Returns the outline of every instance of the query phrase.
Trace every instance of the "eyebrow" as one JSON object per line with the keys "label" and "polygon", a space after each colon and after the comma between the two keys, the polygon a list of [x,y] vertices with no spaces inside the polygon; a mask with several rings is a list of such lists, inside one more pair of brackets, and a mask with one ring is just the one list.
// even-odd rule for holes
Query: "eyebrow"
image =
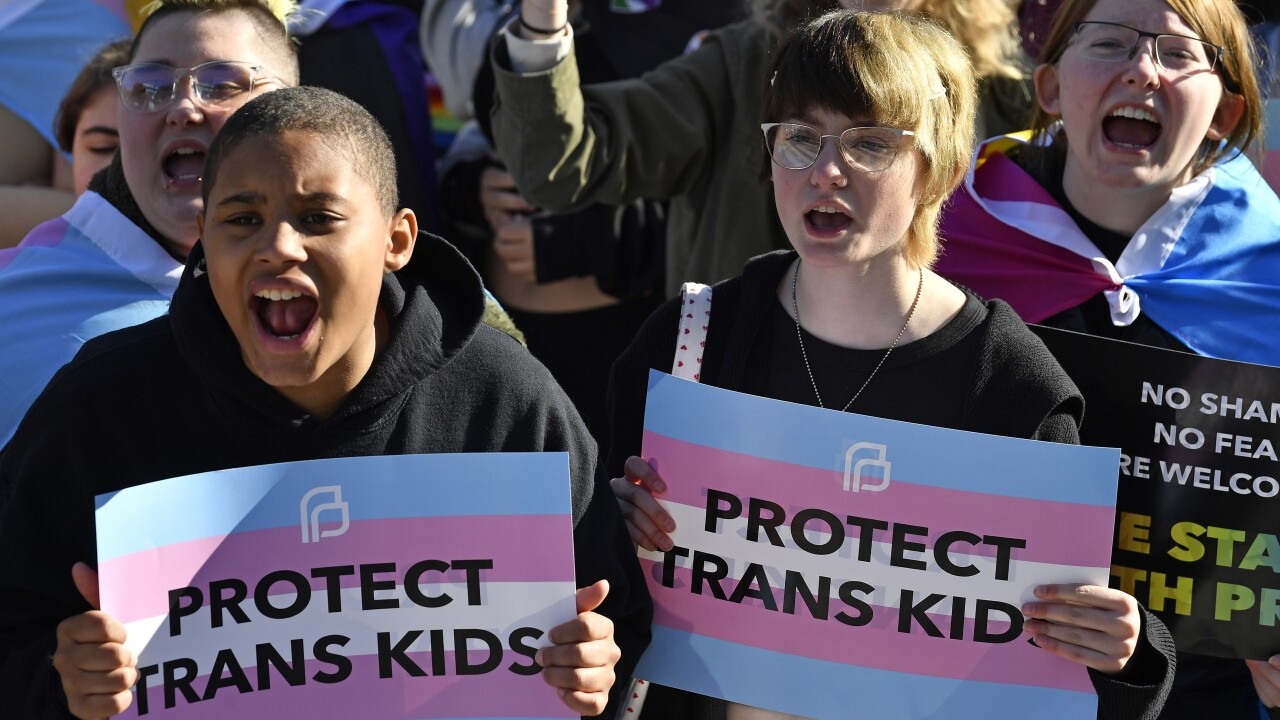
{"label": "eyebrow", "polygon": [[305,195],[300,198],[303,202],[345,205],[349,202],[345,197],[334,193],[324,192],[318,192]]}
{"label": "eyebrow", "polygon": [[254,192],[245,192],[228,196],[217,203],[217,207],[239,204],[259,204],[265,202],[265,194]]}
{"label": "eyebrow", "polygon": [[[850,117],[849,120],[854,123],[848,129],[858,127],[877,127],[877,122],[869,118],[862,118]],[[803,123],[816,126],[818,124],[817,117],[806,112],[798,114],[797,119],[803,121]]]}
{"label": "eyebrow", "polygon": [[94,134],[104,134],[118,137],[119,134],[118,129],[106,126],[96,125],[85,129],[80,133],[81,135]]}
{"label": "eyebrow", "polygon": [[[236,204],[258,204],[266,202],[266,196],[262,193],[250,191],[229,196],[216,203],[218,207]],[[336,204],[344,205],[348,203],[346,198],[337,194],[325,192],[317,192],[304,195],[297,199],[305,203],[313,203]]]}

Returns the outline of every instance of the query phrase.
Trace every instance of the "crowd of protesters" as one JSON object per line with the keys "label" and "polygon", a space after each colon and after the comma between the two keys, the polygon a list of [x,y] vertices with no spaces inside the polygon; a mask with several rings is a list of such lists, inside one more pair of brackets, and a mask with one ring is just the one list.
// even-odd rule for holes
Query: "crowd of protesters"
{"label": "crowd of protesters", "polygon": [[[568,709],[586,716],[617,712],[647,641],[652,608],[634,548],[669,549],[674,523],[659,503],[665,480],[640,454],[648,373],[678,365],[684,282],[706,283],[716,301],[696,381],[768,398],[960,430],[1078,445],[1088,402],[1027,323],[1216,358],[1280,367],[1280,200],[1261,178],[1267,97],[1275,87],[1275,11],[1234,0],[353,0],[168,0],[124,4],[123,16],[66,18],[36,0],[0,17],[0,39],[22,31],[78,49],[82,70],[20,79],[3,76],[39,72],[41,42],[11,44],[0,87],[0,503],[0,717],[107,718],[128,708],[138,673],[119,621],[96,608],[93,496],[192,473],[297,460],[387,454],[558,450],[570,454],[579,616],[553,630],[538,663]],[[1120,589],[1066,583],[1041,586],[1023,613],[1035,646],[1088,667],[1103,718],[1280,718],[1280,656],[1242,661],[1179,652],[1162,620]],[[743,720],[784,716],[671,688],[653,687],[644,708],[649,717]],[[460,128],[443,148],[432,128],[427,70]],[[41,102],[24,103],[23,88],[36,84]]]}

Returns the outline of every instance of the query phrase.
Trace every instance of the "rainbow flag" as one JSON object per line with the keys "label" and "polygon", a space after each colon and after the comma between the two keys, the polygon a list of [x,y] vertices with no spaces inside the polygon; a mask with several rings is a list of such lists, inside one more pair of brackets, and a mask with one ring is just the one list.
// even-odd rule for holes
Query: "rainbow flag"
{"label": "rainbow flag", "polygon": [[550,628],[576,615],[567,453],[512,453],[364,457],[309,461],[206,473],[150,483],[98,497],[96,515],[102,607],[125,624],[141,677],[127,717],[225,718],[229,717],[457,718],[573,718],[532,660]]}
{"label": "rainbow flag", "polygon": [[429,105],[431,131],[433,151],[437,160],[443,157],[453,143],[463,123],[449,112],[445,104],[442,91],[437,80],[431,72],[424,72],[424,85]]}
{"label": "rainbow flag", "polygon": [[999,717],[1095,718],[1096,699],[1085,669],[1026,643],[1020,609],[1038,583],[1108,583],[1119,451],[1005,438],[896,422],[750,396],[674,378],[654,371],[650,375],[642,455],[661,472],[670,490],[659,499],[677,522],[673,551],[663,553],[639,552],[655,605],[652,642],[636,671],[636,677],[735,702],[822,720],[864,717],[897,720],[928,717],[979,718]]}

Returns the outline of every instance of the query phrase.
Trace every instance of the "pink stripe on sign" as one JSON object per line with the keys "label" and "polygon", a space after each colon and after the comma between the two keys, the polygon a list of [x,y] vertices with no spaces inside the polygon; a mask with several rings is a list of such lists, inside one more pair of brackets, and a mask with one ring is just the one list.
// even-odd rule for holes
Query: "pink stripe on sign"
{"label": "pink stripe on sign", "polygon": [[[655,605],[653,624],[714,638],[791,655],[867,668],[954,679],[1034,686],[1084,692],[1094,692],[1085,669],[1029,644],[1025,635],[1005,643],[973,642],[975,624],[972,618],[965,619],[962,639],[931,637],[913,620],[910,633],[898,632],[900,612],[892,607],[872,606],[872,620],[862,627],[851,627],[834,619],[839,611],[856,618],[858,610],[843,604],[834,585],[827,620],[814,618],[801,598],[796,598],[794,615],[781,612],[782,602],[777,603],[778,611],[769,611],[760,601],[749,599],[739,603],[716,599],[704,585],[701,594],[691,593],[690,575],[687,569],[677,569],[674,588],[667,588],[654,581],[662,576],[660,563],[641,560]],[[988,632],[999,634],[1009,628],[1005,613],[993,612]],[[930,620],[946,636],[952,632],[950,616],[930,613]],[[952,612],[951,598],[945,598],[930,610]],[[727,596],[733,591],[732,583],[721,582]],[[966,598],[967,606],[973,608],[977,598]],[[929,593],[915,592],[916,603]],[[782,591],[777,589],[774,597],[781,602]]]}
{"label": "pink stripe on sign", "polygon": [[[1025,549],[1013,549],[1011,556],[1014,560],[1056,564],[1095,566],[1097,558],[1110,558],[1114,510],[1110,507],[1017,498],[916,485],[894,476],[889,492],[844,492],[842,473],[745,455],[694,444],[646,431],[643,438],[643,453],[659,469],[669,489],[660,499],[698,508],[707,507],[707,487],[727,492],[731,486],[743,501],[743,516],[747,514],[748,497],[778,503],[791,515],[803,508],[822,508],[841,516],[848,515],[927,527],[929,547],[944,532],[959,531],[1024,539],[1034,538]],[[1083,518],[1098,531],[1081,533],[1080,526],[1053,520],[1067,513]],[[995,555],[995,547],[986,545],[973,546],[973,554]],[[890,534],[882,529],[874,534],[875,541],[889,541]],[[856,527],[845,526],[850,538],[859,535]],[[955,547],[968,551],[971,546],[962,542]],[[820,527],[819,523],[809,523],[811,529]]]}
{"label": "pink stripe on sign", "polygon": [[[479,559],[494,560],[494,569],[480,571],[484,582],[570,582],[574,581],[571,521],[567,515],[521,515],[509,516],[411,518],[353,521],[345,535],[322,538],[319,542],[302,544],[299,526],[252,531],[185,542],[115,558],[101,564],[102,605],[124,623],[168,614],[168,591],[193,585],[207,592],[209,581],[237,578],[247,582],[251,596],[255,582],[275,570],[293,570],[309,577],[313,568],[394,562],[397,572],[374,574],[373,580],[404,582],[404,572],[414,564],[431,558],[446,561]],[[429,571],[423,578],[426,583],[447,579],[464,580],[463,570],[443,572]],[[359,571],[340,578],[341,587],[357,587],[360,581]],[[317,590],[327,587],[324,578],[315,578],[310,585]]]}
{"label": "pink stripe on sign", "polygon": [[[513,663],[528,665],[529,659],[507,651],[498,669],[484,675],[454,676],[454,653],[447,653],[448,675],[432,676],[428,653],[407,654],[429,675],[414,678],[393,662],[393,677],[380,679],[378,656],[368,655],[353,657],[351,675],[340,683],[324,684],[313,680],[316,673],[334,673],[335,665],[312,660],[306,663],[306,685],[290,686],[276,670],[270,670],[270,689],[261,690],[253,658],[239,658],[253,692],[241,693],[233,686],[219,687],[212,699],[190,703],[175,689],[173,709],[166,709],[162,672],[148,677],[147,713],[139,716],[137,696],[128,711],[116,717],[179,718],[186,720],[224,720],[228,718],[360,718],[365,719],[502,717],[575,718],[540,676],[520,676],[506,670]],[[198,668],[201,675],[191,685],[202,698],[211,668]],[[473,654],[473,662],[483,662],[484,654]],[[289,648],[275,648],[288,659]]]}
{"label": "pink stripe on sign", "polygon": [[69,224],[65,218],[59,217],[43,223],[34,228],[17,247],[0,250],[0,271],[4,270],[12,262],[27,248],[40,247],[51,247],[60,243],[65,237]]}

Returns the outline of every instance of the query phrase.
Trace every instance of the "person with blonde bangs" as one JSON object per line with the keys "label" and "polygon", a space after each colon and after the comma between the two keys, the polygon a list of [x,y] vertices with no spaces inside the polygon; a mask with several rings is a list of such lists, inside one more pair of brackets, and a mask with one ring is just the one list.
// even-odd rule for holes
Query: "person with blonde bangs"
{"label": "person with blonde bangs", "polygon": [[[1035,76],[1038,104],[1032,143],[1008,137],[989,140],[942,221],[947,250],[938,271],[984,296],[1006,299],[1026,322],[1224,359],[1280,366],[1280,345],[1273,337],[1280,310],[1280,202],[1245,155],[1261,143],[1263,106],[1255,71],[1256,57],[1244,18],[1233,0],[1066,0],[1054,19]],[[1275,719],[1280,713],[1280,657],[1247,662],[1180,653],[1177,679],[1165,718],[1257,718],[1259,699]]]}
{"label": "person with blonde bangs", "polygon": [[[804,25],[776,51],[763,97],[763,144],[778,217],[792,248],[751,259],[738,277],[716,284],[698,381],[739,392],[877,417],[1006,436],[1076,444],[1084,400],[1061,368],[1004,301],[986,302],[930,270],[938,253],[937,218],[970,161],[976,101],[975,77],[963,48],[936,23],[911,15],[834,11]],[[1173,677],[1172,642],[1164,625],[1124,592],[1096,586],[1052,584],[1036,588],[1036,601],[1023,606],[1028,636],[1043,650],[1086,665],[1100,696],[1101,717],[1129,720],[1156,717]],[[659,474],[640,456],[648,371],[672,368],[683,299],[672,299],[654,313],[614,368],[610,394],[612,431],[606,465],[633,541],[648,550],[670,550],[673,519],[653,498],[667,489]],[[652,688],[643,710],[654,718],[746,720],[778,715],[668,688]]]}
{"label": "person with blonde bangs", "polygon": [[988,133],[1021,130],[1030,119],[1031,97],[1023,85],[1014,11],[1002,0],[757,0],[751,4],[751,18],[709,34],[698,50],[664,64],[636,80],[582,86],[573,54],[567,0],[528,0],[493,47],[497,89],[493,127],[498,153],[507,165],[522,195],[531,203],[554,212],[576,211],[593,203],[624,204],[639,198],[671,199],[666,236],[667,294],[675,292],[683,280],[718,281],[735,274],[747,258],[788,245],[770,204],[768,188],[757,181],[754,171],[762,159],[756,127],[768,62],[786,35],[805,21],[833,9],[914,12],[935,19],[965,42],[977,61],[982,85],[980,123]]}

